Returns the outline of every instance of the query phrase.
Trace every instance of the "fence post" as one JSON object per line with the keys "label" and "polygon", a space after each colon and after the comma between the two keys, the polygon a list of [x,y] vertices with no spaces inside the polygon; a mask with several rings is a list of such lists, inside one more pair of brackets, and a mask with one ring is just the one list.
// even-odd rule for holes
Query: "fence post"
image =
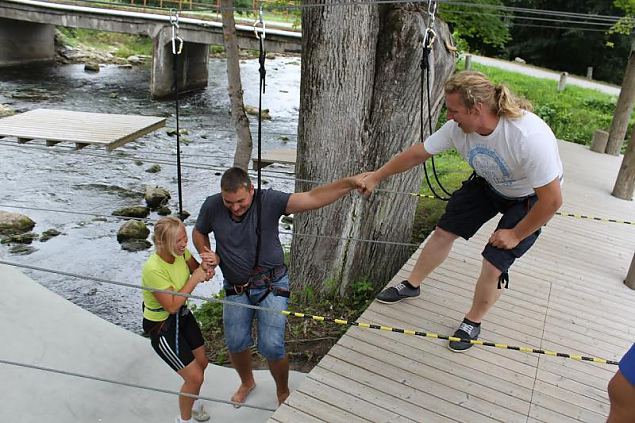
{"label": "fence post", "polygon": [[558,89],[557,87],[558,92],[560,92],[564,90],[567,82],[568,73],[566,72],[562,72],[560,75],[560,79],[558,83]]}
{"label": "fence post", "polygon": [[626,278],[624,282],[626,286],[634,290],[635,290],[635,253],[632,261]]}
{"label": "fence post", "polygon": [[608,142],[609,132],[599,129],[594,131],[592,139],[591,151],[599,153],[604,153]]}
{"label": "fence post", "polygon": [[593,79],[593,68],[594,67],[591,66],[587,67],[587,71],[586,76],[588,79]]}
{"label": "fence post", "polygon": [[467,54],[465,57],[465,70],[471,70],[472,66],[472,56],[471,54]]}

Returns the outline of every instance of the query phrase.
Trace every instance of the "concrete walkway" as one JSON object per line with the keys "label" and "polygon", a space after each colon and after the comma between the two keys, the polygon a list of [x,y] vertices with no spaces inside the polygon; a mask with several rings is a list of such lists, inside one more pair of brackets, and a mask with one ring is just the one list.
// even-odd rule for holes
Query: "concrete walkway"
{"label": "concrete walkway", "polygon": [[[0,265],[0,284],[3,288],[0,304],[3,317],[0,321],[0,332],[3,338],[0,344],[0,359],[63,370],[174,391],[178,391],[182,381],[153,351],[148,340],[99,318],[51,292],[12,267]],[[177,396],[29,369],[0,364],[0,422],[41,423],[101,422],[140,423],[172,423],[178,413]],[[207,369],[202,395],[227,400],[240,382],[233,369],[210,365]],[[231,405],[207,402],[206,407],[214,423],[227,422],[264,422],[271,416],[271,412],[247,408],[234,409]],[[255,375],[258,386],[249,397],[249,403],[268,408],[276,408],[275,386],[268,371],[257,371]],[[291,372],[291,388],[295,389],[304,378],[303,374]]]}
{"label": "concrete walkway", "polygon": [[[523,74],[540,78],[556,80],[557,82],[560,78],[560,72],[519,63],[498,59],[474,55],[472,55],[472,61],[481,64]],[[618,96],[621,87],[605,83],[590,80],[575,76],[569,75],[567,80],[569,84],[597,90],[612,95]]]}

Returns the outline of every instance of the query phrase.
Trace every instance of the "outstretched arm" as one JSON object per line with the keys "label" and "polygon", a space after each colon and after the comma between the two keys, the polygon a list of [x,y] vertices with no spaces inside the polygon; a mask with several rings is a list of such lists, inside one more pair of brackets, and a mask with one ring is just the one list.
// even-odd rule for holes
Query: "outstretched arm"
{"label": "outstretched arm", "polygon": [[368,174],[360,174],[350,177],[344,178],[329,184],[319,186],[307,192],[297,193],[291,194],[288,201],[285,213],[289,214],[307,211],[322,207],[332,203],[355,189],[363,189],[363,178]]}
{"label": "outstretched arm", "polygon": [[378,183],[387,178],[395,174],[404,172],[426,161],[433,155],[426,151],[422,143],[417,143],[401,153],[394,157],[381,167],[375,171],[368,174],[364,180],[364,186],[361,191],[365,195],[369,195]]}

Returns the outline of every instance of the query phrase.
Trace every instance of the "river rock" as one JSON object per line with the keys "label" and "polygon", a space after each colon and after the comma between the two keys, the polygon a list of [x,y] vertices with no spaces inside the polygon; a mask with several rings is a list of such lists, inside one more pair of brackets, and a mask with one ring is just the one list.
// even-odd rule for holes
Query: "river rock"
{"label": "river rock", "polygon": [[145,240],[150,232],[145,223],[141,221],[135,220],[131,220],[124,223],[119,229],[117,234],[117,238],[118,242],[122,243],[126,241],[135,240]]}
{"label": "river rock", "polygon": [[[245,104],[244,109],[246,113],[251,115],[258,116],[258,108],[254,106],[246,105]],[[262,109],[262,119],[269,120],[271,120],[271,116],[269,110],[270,109]]]}
{"label": "river rock", "polygon": [[119,216],[139,218],[144,218],[148,216],[150,212],[148,208],[144,206],[134,206],[130,207],[126,207],[113,211],[112,214],[114,216]]}
{"label": "river rock", "polygon": [[15,111],[9,107],[4,105],[0,104],[0,118],[13,115],[15,114]]}
{"label": "river rock", "polygon": [[17,244],[19,245],[15,245],[9,249],[9,252],[13,254],[20,255],[27,255],[32,253],[36,251],[37,250],[33,247],[29,245],[21,244]]}
{"label": "river rock", "polygon": [[0,210],[0,235],[11,235],[24,233],[32,230],[35,225],[35,222],[27,216],[22,214],[3,211]]}
{"label": "river rock", "polygon": [[145,172],[150,173],[157,173],[161,171],[161,166],[157,164],[155,164],[149,167],[150,168],[145,169]]}
{"label": "river rock", "polygon": [[53,228],[43,231],[40,238],[40,242],[45,242],[54,237],[58,236],[62,233],[61,232]]}
{"label": "river rock", "polygon": [[84,65],[84,70],[88,72],[98,72],[100,71],[100,67],[99,63],[93,62],[86,62]]}
{"label": "river rock", "polygon": [[124,250],[133,252],[145,250],[151,247],[152,245],[149,241],[145,240],[146,239],[142,240],[136,239],[138,240],[133,240],[125,241],[121,243],[121,248]]}
{"label": "river rock", "polygon": [[526,61],[523,59],[519,57],[515,57],[514,62],[522,64],[526,64]]}
{"label": "river rock", "polygon": [[152,210],[154,210],[161,206],[166,205],[168,201],[171,197],[170,193],[165,189],[157,186],[153,187],[149,186],[146,186],[145,191],[145,200],[148,207]]}
{"label": "river rock", "polygon": [[31,244],[33,241],[38,239],[38,234],[31,232],[26,233],[10,235],[2,239],[0,243],[5,244]]}
{"label": "river rock", "polygon": [[132,56],[128,56],[126,60],[131,64],[136,65],[140,64],[143,62],[141,58],[140,57],[135,55],[130,55]]}
{"label": "river rock", "polygon": [[172,213],[170,208],[166,206],[162,206],[157,209],[157,213],[162,216],[166,216],[171,214]]}

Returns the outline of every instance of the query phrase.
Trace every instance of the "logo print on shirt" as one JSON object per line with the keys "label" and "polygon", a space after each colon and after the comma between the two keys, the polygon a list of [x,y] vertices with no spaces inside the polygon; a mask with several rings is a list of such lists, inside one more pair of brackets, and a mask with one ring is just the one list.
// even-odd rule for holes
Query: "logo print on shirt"
{"label": "logo print on shirt", "polygon": [[509,167],[504,160],[500,157],[496,151],[490,149],[483,145],[477,145],[469,151],[469,165],[475,170],[477,174],[486,179],[490,184],[494,184],[506,186],[510,186],[513,181]]}

